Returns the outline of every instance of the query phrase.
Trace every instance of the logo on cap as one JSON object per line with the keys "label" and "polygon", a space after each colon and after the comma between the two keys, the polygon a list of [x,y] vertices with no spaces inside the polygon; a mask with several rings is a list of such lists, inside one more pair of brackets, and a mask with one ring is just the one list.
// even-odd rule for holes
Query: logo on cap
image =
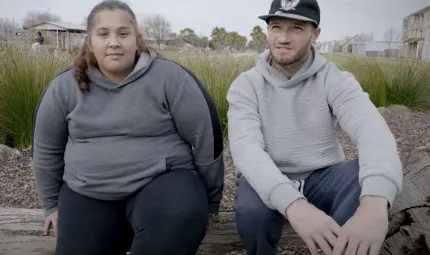
{"label": "logo on cap", "polygon": [[286,11],[295,10],[295,7],[299,4],[300,0],[281,0],[281,10]]}

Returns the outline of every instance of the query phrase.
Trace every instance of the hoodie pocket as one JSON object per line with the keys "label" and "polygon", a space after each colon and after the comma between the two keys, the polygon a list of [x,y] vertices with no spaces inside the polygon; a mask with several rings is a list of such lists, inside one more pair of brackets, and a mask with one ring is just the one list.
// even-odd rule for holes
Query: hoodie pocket
{"label": "hoodie pocket", "polygon": [[221,153],[219,157],[212,161],[205,163],[195,163],[196,167],[196,171],[199,176],[204,180],[208,188],[214,188],[222,186],[224,181],[224,166],[223,153]]}

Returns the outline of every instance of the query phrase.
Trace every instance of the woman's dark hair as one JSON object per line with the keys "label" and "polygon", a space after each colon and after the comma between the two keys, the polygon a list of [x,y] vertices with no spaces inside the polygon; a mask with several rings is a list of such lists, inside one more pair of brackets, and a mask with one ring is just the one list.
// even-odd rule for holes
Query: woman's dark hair
{"label": "woman's dark hair", "polygon": [[[106,10],[121,10],[127,12],[131,17],[136,31],[137,37],[137,49],[138,53],[145,52],[149,52],[150,48],[145,44],[143,37],[139,31],[137,22],[136,17],[134,13],[131,9],[126,3],[116,0],[105,0],[94,7],[90,13],[87,19],[87,34],[89,35],[95,24],[95,16],[99,13]],[[98,68],[98,65],[94,55],[90,51],[88,47],[88,43],[89,42],[85,41],[82,46],[78,55],[75,59],[73,64],[74,70],[74,76],[81,90],[88,91],[88,79],[86,71],[89,66],[93,66]]]}

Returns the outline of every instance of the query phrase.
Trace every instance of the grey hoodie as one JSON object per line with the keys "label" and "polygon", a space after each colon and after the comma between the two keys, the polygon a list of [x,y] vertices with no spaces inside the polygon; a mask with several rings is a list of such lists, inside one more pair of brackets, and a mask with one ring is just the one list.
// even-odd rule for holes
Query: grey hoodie
{"label": "grey hoodie", "polygon": [[153,53],[141,55],[134,70],[121,84],[117,85],[108,80],[95,68],[89,68],[88,72],[90,92],[81,92],[73,75],[73,69],[69,68],[55,76],[42,96],[35,114],[33,141],[33,162],[37,192],[46,216],[57,210],[58,196],[63,179],[73,191],[96,199],[115,200],[125,199],[150,181],[153,177],[166,171],[177,169],[188,169],[198,173],[207,188],[210,213],[217,212],[222,195],[224,175],[223,154],[223,139],[217,114],[213,103],[207,92],[195,76],[183,67],[170,61],[158,58]]}
{"label": "grey hoodie", "polygon": [[292,180],[303,180],[315,170],[341,162],[346,158],[338,141],[335,126],[336,120],[357,147],[360,167],[359,182],[362,188],[361,196],[370,195],[381,196],[387,199],[391,206],[396,194],[400,193],[402,186],[402,167],[397,150],[396,142],[386,123],[352,74],[338,70],[334,64],[328,62],[312,48],[311,53],[306,63],[290,80],[270,66],[269,50],[261,54],[255,67],[239,75],[228,91],[227,99],[229,104],[228,117],[228,133],[232,156],[239,175],[243,175],[268,207],[278,210],[284,216],[285,210],[297,198],[305,198],[297,189]]}

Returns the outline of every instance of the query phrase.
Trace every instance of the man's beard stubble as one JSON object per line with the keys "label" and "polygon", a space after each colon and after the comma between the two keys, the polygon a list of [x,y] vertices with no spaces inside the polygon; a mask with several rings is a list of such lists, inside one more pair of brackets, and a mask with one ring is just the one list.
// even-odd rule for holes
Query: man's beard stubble
{"label": "man's beard stubble", "polygon": [[310,39],[307,44],[299,50],[295,56],[291,59],[287,59],[286,61],[281,61],[277,59],[276,58],[272,53],[271,49],[270,48],[270,53],[272,61],[276,63],[277,65],[282,67],[285,69],[293,69],[297,66],[301,66],[306,60],[308,55],[312,41]]}

